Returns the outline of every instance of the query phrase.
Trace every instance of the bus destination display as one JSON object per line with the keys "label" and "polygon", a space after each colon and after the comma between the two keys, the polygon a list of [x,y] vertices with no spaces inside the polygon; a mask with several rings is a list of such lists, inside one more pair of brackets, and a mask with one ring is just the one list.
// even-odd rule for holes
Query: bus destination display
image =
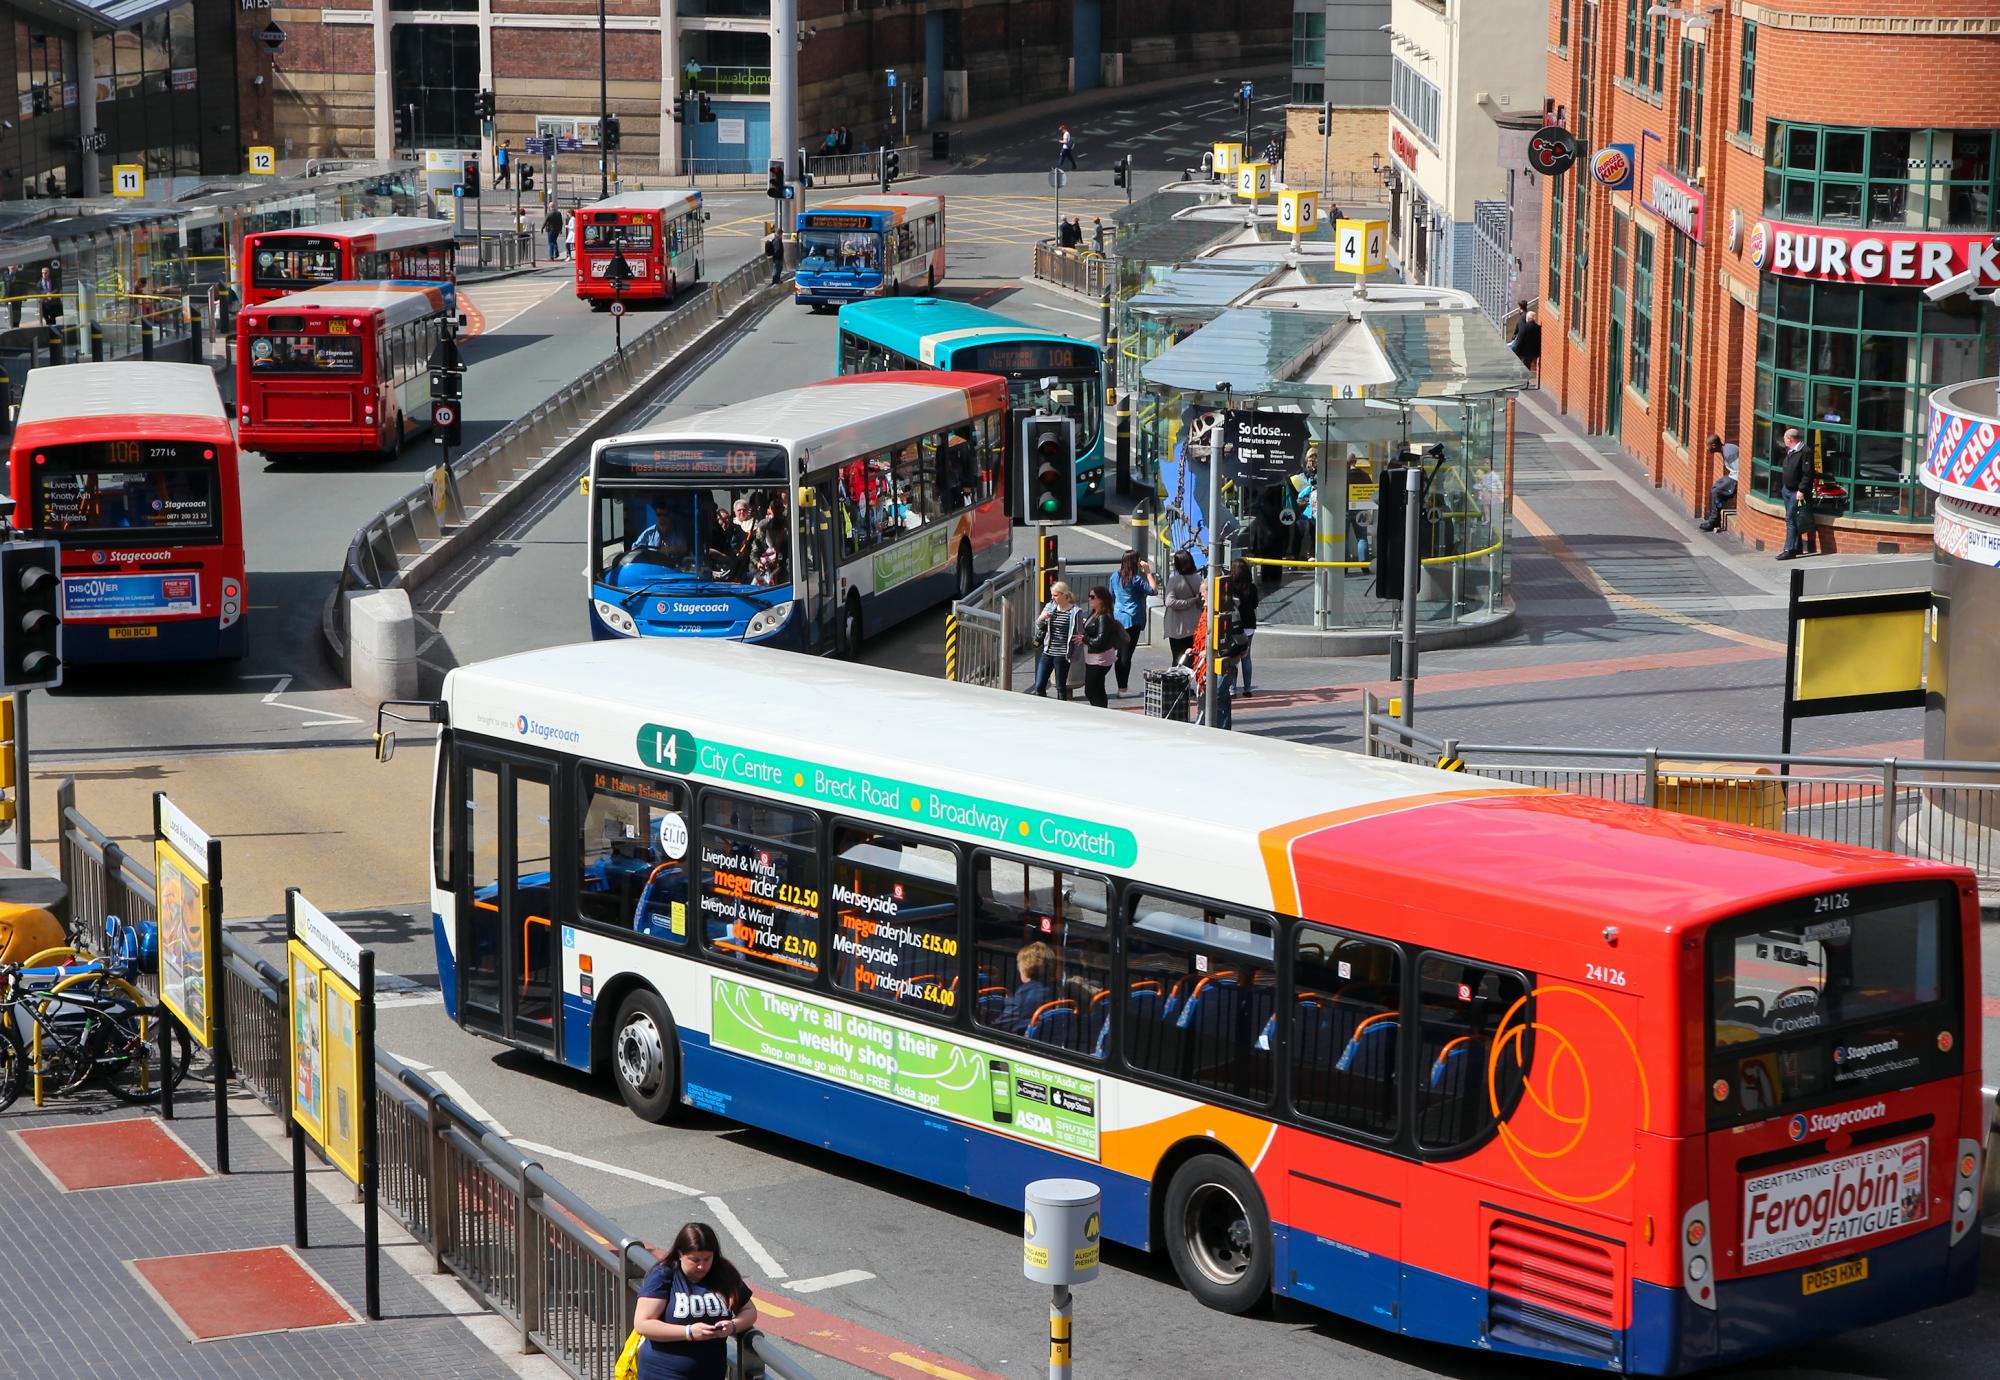
{"label": "bus destination display", "polygon": [[834,229],[876,229],[876,223],[872,218],[862,215],[816,214],[801,217],[801,228]]}
{"label": "bus destination display", "polygon": [[1019,342],[976,347],[960,357],[966,362],[954,364],[959,368],[974,372],[994,373],[1007,376],[1086,371],[1095,371],[1096,363],[1092,351],[1081,345],[1052,342]]}
{"label": "bus destination display", "polygon": [[783,479],[789,476],[787,454],[781,447],[751,446],[720,442],[690,442],[672,441],[647,444],[626,444],[607,448],[600,456],[600,474],[606,478],[646,478]]}

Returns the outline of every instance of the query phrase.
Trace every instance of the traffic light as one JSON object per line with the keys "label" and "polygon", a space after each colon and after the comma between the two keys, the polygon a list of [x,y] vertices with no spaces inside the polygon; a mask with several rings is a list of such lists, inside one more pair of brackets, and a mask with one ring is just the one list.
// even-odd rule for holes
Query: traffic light
{"label": "traffic light", "polygon": [[1252,83],[1245,81],[1237,91],[1234,104],[1237,111],[1246,117],[1251,113],[1253,98],[1253,88]]}
{"label": "traffic light", "polygon": [[1038,414],[1022,421],[1021,473],[1023,486],[1020,519],[1026,523],[1045,525],[1074,525],[1078,519],[1076,457],[1073,422],[1065,418]]}
{"label": "traffic light", "polygon": [[672,119],[677,124],[684,123],[686,116],[685,105],[689,98],[688,93],[678,93],[675,97],[672,109]]}
{"label": "traffic light", "polygon": [[785,187],[784,167],[782,161],[772,160],[769,165],[769,178],[767,195],[775,200],[783,199]]}
{"label": "traffic light", "polygon": [[524,161],[520,166],[519,190],[525,193],[535,191],[535,171],[532,163]]}
{"label": "traffic light", "polygon": [[604,117],[602,133],[602,148],[607,151],[615,151],[620,148],[621,138],[620,120],[618,114],[608,114]]}
{"label": "traffic light", "polygon": [[496,114],[497,104],[495,94],[491,89],[479,91],[477,99],[479,117],[486,120],[492,120]]}
{"label": "traffic light", "polygon": [[1126,155],[1118,160],[1114,165],[1114,185],[1119,188],[1126,188],[1128,183],[1130,155]]}
{"label": "traffic light", "polygon": [[1057,537],[1052,530],[1044,530],[1038,543],[1038,603],[1045,605],[1052,599],[1052,588],[1060,576],[1060,563]]}
{"label": "traffic light", "polygon": [[1318,132],[1323,137],[1329,135],[1330,130],[1332,106],[1330,100],[1322,103],[1318,115]]}
{"label": "traffic light", "polygon": [[713,110],[711,96],[707,91],[698,93],[699,122],[710,123],[715,122],[717,118]]}
{"label": "traffic light", "polygon": [[463,193],[466,199],[479,199],[481,194],[481,164],[476,156],[466,158],[462,165],[462,177]]}
{"label": "traffic light", "polygon": [[408,105],[397,105],[394,111],[394,133],[397,146],[407,146],[412,142],[411,121],[412,107]]}
{"label": "traffic light", "polygon": [[[1377,598],[1400,601],[1404,597],[1406,568],[1409,558],[1406,541],[1407,510],[1410,501],[1408,467],[1415,467],[1419,476],[1416,500],[1421,506],[1427,475],[1414,455],[1405,457],[1405,466],[1385,468],[1376,497],[1377,505],[1373,559],[1374,590]],[[1423,524],[1419,523],[1420,548],[1425,540]]]}
{"label": "traffic light", "polygon": [[900,175],[900,154],[894,150],[884,149],[882,157],[882,174],[881,181],[882,189],[886,192],[890,186]]}
{"label": "traffic light", "polygon": [[0,544],[0,687],[13,690],[42,686],[53,687],[61,683],[59,549],[55,543],[16,540]]}

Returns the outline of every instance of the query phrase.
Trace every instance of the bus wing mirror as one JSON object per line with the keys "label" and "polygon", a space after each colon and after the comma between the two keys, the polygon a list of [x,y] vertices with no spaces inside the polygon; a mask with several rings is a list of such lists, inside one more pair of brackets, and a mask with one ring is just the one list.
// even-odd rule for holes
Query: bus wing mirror
{"label": "bus wing mirror", "polygon": [[387,763],[393,758],[396,741],[396,734],[392,731],[375,734],[375,758],[378,763]]}

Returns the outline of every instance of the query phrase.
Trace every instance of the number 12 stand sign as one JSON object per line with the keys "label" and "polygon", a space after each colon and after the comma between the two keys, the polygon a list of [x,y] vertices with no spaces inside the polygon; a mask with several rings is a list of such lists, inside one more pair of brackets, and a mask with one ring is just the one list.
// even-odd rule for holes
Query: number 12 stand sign
{"label": "number 12 stand sign", "polygon": [[334,1166],[361,1187],[363,1194],[366,1316],[371,1320],[381,1320],[375,1067],[374,951],[363,948],[295,888],[286,892],[288,1002],[290,1035],[294,1230],[296,1247],[307,1248],[306,1139],[310,1137]]}

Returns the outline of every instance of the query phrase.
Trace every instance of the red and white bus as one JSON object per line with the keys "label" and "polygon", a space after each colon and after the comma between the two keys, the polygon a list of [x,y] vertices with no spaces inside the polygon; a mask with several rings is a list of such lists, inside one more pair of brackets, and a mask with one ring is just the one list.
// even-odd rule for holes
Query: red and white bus
{"label": "red and white bus", "polygon": [[62,548],[63,659],[70,664],[243,657],[247,649],[244,548],[235,443],[212,370],[195,364],[91,363],[33,369],[27,376],[9,459],[14,526],[56,540]]}
{"label": "red and white bus", "polygon": [[439,289],[411,284],[336,283],[246,309],[238,318],[237,389],[239,444],[270,457],[308,453],[395,455],[407,437],[430,423],[430,360],[440,337],[451,330],[451,318]]}
{"label": "red and white bus", "polygon": [[389,216],[251,233],[243,237],[241,283],[243,305],[250,306],[338,281],[408,281],[442,286],[448,304],[455,300],[455,240],[450,222],[415,217]]}
{"label": "red and white bus", "polygon": [[[575,215],[576,292],[580,299],[604,305],[615,299],[668,301],[701,277],[704,215],[700,190],[644,191],[624,194],[579,208]],[[610,268],[621,249],[631,274],[620,291],[616,286]]]}

